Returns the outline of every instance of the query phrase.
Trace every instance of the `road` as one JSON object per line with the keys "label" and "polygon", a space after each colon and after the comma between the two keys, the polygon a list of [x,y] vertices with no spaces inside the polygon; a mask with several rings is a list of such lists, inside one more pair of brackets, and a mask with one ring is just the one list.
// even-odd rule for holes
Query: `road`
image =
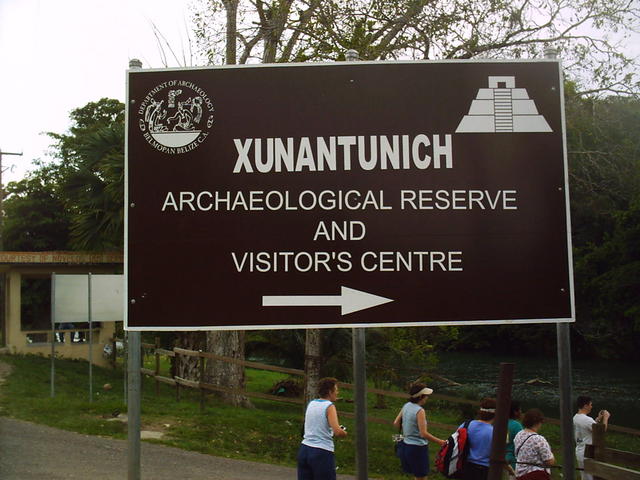
{"label": "road", "polygon": [[[5,480],[50,480],[73,479],[92,480],[96,479],[115,480],[127,479],[127,441],[85,435],[4,417],[0,417],[0,479]],[[141,442],[141,480],[205,479],[222,480],[279,480],[296,478],[296,470],[291,468],[217,457],[150,443]],[[339,475],[339,480],[351,480],[353,476]]]}

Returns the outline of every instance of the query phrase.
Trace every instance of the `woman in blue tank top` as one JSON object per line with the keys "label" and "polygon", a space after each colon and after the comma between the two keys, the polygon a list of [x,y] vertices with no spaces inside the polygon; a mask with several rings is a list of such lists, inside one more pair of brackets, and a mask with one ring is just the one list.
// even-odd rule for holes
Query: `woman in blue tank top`
{"label": "woman in blue tank top", "polygon": [[319,381],[318,388],[319,398],[309,402],[305,413],[304,436],[298,453],[297,464],[298,480],[336,480],[336,472],[333,436],[344,437],[348,434],[339,423],[336,408],[334,404],[338,395],[338,381],[334,378],[324,378]]}
{"label": "woman in blue tank top", "polygon": [[403,407],[394,421],[394,426],[402,430],[403,440],[398,451],[403,470],[407,473],[413,474],[416,480],[425,480],[429,472],[429,460],[428,445],[429,441],[442,445],[446,441],[436,437],[427,431],[426,413],[423,407],[433,390],[422,383],[413,383],[409,391],[409,400]]}

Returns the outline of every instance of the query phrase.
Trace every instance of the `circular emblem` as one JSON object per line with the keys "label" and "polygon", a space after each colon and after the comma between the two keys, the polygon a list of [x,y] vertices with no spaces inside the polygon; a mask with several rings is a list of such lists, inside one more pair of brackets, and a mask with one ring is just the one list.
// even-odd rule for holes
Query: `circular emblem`
{"label": "circular emblem", "polygon": [[171,80],[158,85],[147,94],[138,110],[138,125],[146,141],[159,151],[170,154],[179,154],[192,151],[205,141],[213,122],[213,103],[205,91],[190,81],[180,80]]}

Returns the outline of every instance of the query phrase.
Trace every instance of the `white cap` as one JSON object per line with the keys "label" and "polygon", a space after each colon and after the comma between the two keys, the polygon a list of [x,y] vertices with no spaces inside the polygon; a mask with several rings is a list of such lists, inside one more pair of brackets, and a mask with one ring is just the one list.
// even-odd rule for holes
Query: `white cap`
{"label": "white cap", "polygon": [[412,398],[416,398],[421,396],[424,395],[431,395],[433,392],[434,391],[430,388],[426,387],[411,396]]}

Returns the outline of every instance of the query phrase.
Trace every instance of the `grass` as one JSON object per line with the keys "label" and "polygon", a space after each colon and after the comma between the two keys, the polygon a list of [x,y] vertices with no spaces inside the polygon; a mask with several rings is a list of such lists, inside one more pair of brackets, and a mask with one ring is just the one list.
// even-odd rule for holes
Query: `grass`
{"label": "grass", "polygon": [[[165,438],[154,442],[214,455],[289,466],[295,466],[295,458],[301,437],[303,406],[253,398],[254,409],[233,408],[223,404],[212,396],[207,396],[205,411],[199,409],[199,392],[182,389],[181,401],[177,403],[174,388],[160,384],[160,396],[155,396],[155,383],[145,377],[142,396],[142,429],[165,431]],[[94,402],[88,400],[88,365],[85,361],[56,360],[56,398],[50,398],[50,360],[42,356],[1,356],[0,360],[13,366],[13,372],[0,388],[0,414],[86,434],[126,439],[126,425],[108,420],[118,411],[126,414],[122,371],[94,367]],[[394,457],[391,436],[394,432],[391,426],[368,423],[369,472],[372,477],[394,480],[411,478],[400,472],[398,459]],[[353,419],[342,416],[340,420],[352,435],[336,442],[336,458],[340,473],[355,474],[355,425]],[[461,411],[438,400],[427,406],[428,419],[433,422],[455,425],[462,421]],[[265,392],[286,375],[265,371],[246,369],[247,390]],[[609,447],[640,453],[640,438],[611,432],[607,437]],[[393,420],[403,401],[389,398],[388,409],[374,409],[375,398],[370,395],[368,409],[369,416]],[[545,424],[541,433],[549,440],[556,455],[557,463],[561,463],[559,427]],[[351,391],[341,390],[342,401],[337,404],[338,412],[353,412]],[[432,428],[431,433],[445,439],[452,431]],[[440,475],[430,475],[430,479],[442,480]],[[103,390],[103,384],[111,384],[111,390]],[[436,448],[431,448],[432,466]],[[556,470],[553,478],[560,478]],[[167,371],[164,364],[160,371]]]}

